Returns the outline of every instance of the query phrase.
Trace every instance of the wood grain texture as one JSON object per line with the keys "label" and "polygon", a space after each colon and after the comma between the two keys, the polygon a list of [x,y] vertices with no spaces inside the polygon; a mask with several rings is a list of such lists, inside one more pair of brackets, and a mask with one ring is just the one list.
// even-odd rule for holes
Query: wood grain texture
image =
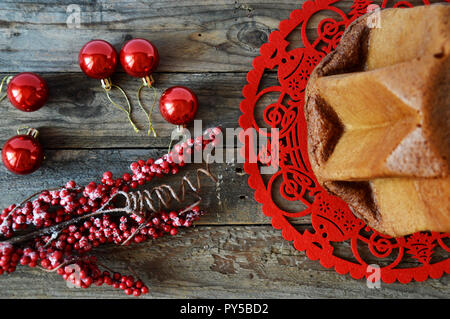
{"label": "wood grain texture", "polygon": [[[173,85],[184,85],[193,89],[199,97],[200,106],[197,118],[202,119],[204,128],[218,125],[237,129],[243,88],[254,57],[259,55],[259,48],[293,9],[301,7],[303,0],[253,0],[241,1],[225,0],[105,1],[71,0],[57,1],[30,0],[24,1],[6,0],[0,2],[0,71],[6,74],[28,71],[40,73],[48,82],[51,94],[48,104],[36,113],[19,112],[6,101],[1,104],[0,139],[2,145],[23,124],[40,130],[40,139],[46,150],[46,161],[41,169],[29,176],[15,176],[0,168],[1,208],[17,202],[36,191],[61,185],[72,179],[83,185],[99,178],[103,171],[110,170],[115,174],[127,172],[131,161],[162,155],[167,148],[173,126],[166,123],[156,109],[152,119],[160,137],[147,138],[144,114],[138,109],[135,94],[141,80],[129,77],[119,68],[112,80],[126,90],[133,104],[133,117],[144,131],[136,135],[123,113],[109,105],[99,81],[87,78],[78,68],[77,53],[84,43],[97,37],[109,41],[119,50],[124,42],[135,37],[144,37],[154,42],[160,51],[161,63],[155,76],[158,93]],[[204,203],[209,213],[200,220],[195,228],[184,231],[174,237],[165,237],[149,243],[125,248],[106,246],[98,250],[101,262],[116,270],[128,273],[129,266],[152,288],[148,298],[444,298],[450,295],[449,276],[420,283],[382,285],[382,289],[368,289],[364,280],[354,280],[321,266],[319,262],[310,260],[281,237],[280,231],[273,229],[254,199],[241,163],[213,164],[212,171],[220,178],[217,184],[204,181]],[[70,290],[58,275],[20,266],[14,274],[0,276],[0,298],[125,298],[124,293],[105,287]],[[69,5],[80,7],[81,27],[72,29],[67,24]],[[264,125],[259,111],[277,97],[267,96],[261,100],[255,111],[258,124]],[[307,27],[307,35],[314,35],[318,23],[326,14],[317,14]],[[337,243],[335,249],[343,258],[351,258],[348,243]],[[264,79],[262,86],[274,85],[278,80],[273,70]],[[310,226],[308,217],[294,221],[301,231]],[[294,32],[289,38],[293,46],[301,46],[299,32]],[[283,202],[285,209],[302,210],[301,203]],[[337,5],[347,12],[353,1],[346,0]],[[192,175],[199,165],[189,165],[183,171]],[[170,177],[163,182],[178,183],[178,177]],[[151,103],[151,94],[146,92],[143,101]],[[228,147],[227,152],[236,152],[236,147]],[[363,247],[362,256],[371,256]],[[437,257],[444,258],[445,253],[439,252]],[[415,265],[412,260],[404,265]]]}
{"label": "wood grain texture", "polygon": [[[121,0],[114,1],[100,0],[94,1],[84,0],[45,1],[41,0],[25,1],[8,0],[0,2],[0,64],[2,72],[34,71],[47,72],[78,72],[77,55],[83,44],[92,39],[99,38],[109,41],[118,51],[124,43],[131,38],[142,37],[149,39],[157,46],[162,58],[158,71],[163,72],[226,72],[249,71],[254,57],[258,55],[260,46],[267,41],[271,32],[278,28],[280,21],[288,18],[291,11],[302,6],[303,1],[293,0],[220,0],[182,0],[137,1]],[[319,21],[326,17],[340,18],[334,11],[317,13],[307,26],[307,36],[313,39]],[[71,5],[79,6],[80,22],[79,28],[71,28],[68,24],[71,11],[67,9]],[[348,13],[353,1],[345,0],[335,5]],[[299,33],[295,32],[288,38],[294,46],[301,46]],[[419,0],[410,0],[414,4],[423,3]]]}
{"label": "wood grain texture", "polygon": [[[355,280],[347,275],[339,275],[333,270],[322,267],[319,262],[309,260],[304,253],[294,249],[292,244],[283,240],[279,231],[269,226],[246,226],[224,227],[199,226],[182,232],[174,237],[164,237],[148,243],[127,247],[110,247],[99,250],[99,261],[114,270],[128,272],[130,266],[150,288],[150,293],[142,298],[341,298],[448,298],[449,277],[419,283],[401,284],[382,284],[380,289],[368,289],[365,280]],[[109,286],[84,289],[68,288],[66,284],[58,275],[28,268],[20,268],[16,273],[0,277],[0,286],[9,288],[0,290],[0,298],[33,298],[37,297],[70,298],[126,298]]]}
{"label": "wood grain texture", "polygon": [[[3,1],[0,5],[0,24],[1,70],[10,72],[39,70],[41,72],[78,72],[77,55],[83,44],[92,39],[99,38],[107,40],[118,49],[128,40],[135,37],[143,37],[151,40],[158,48],[161,57],[160,72],[211,72],[248,71],[255,56],[259,54],[259,47],[268,40],[269,33],[277,28],[280,21],[288,17],[293,8],[298,7],[299,1],[290,0],[250,1],[221,1],[209,0],[197,1],[193,0],[173,1],[69,1]],[[80,13],[80,28],[70,28],[67,23],[70,13],[66,11],[71,4],[77,5]],[[346,1],[341,5],[346,9],[351,5],[351,1]],[[314,30],[315,25],[310,25],[309,29]]]}
{"label": "wood grain texture", "polygon": [[[128,121],[126,114],[110,104],[104,91],[101,87],[100,81],[88,78],[83,73],[52,73],[43,75],[48,83],[50,94],[49,102],[37,112],[25,113],[18,110],[11,105],[8,100],[3,101],[0,120],[0,140],[2,144],[10,137],[15,134],[16,129],[24,125],[31,126],[40,131],[40,139],[46,149],[75,148],[151,148],[168,147],[171,133],[175,126],[164,120],[156,106],[152,117],[152,121],[158,134],[157,139],[146,135],[148,127],[146,116],[139,108],[136,95],[142,80],[119,74],[114,76],[113,81],[127,92],[133,107],[132,117],[141,129],[140,133],[135,132]],[[199,99],[199,108],[196,119],[202,120],[203,129],[220,125],[225,128],[238,128],[238,119],[241,114],[239,108],[242,97],[242,88],[246,83],[244,73],[197,73],[193,74],[179,73],[154,74],[159,97],[164,89],[174,85],[185,85],[194,90]],[[148,110],[153,100],[153,93],[149,90],[143,90],[142,100]],[[122,95],[116,91],[111,93],[114,100],[121,104],[126,105]],[[267,81],[275,81],[274,74]]]}
{"label": "wood grain texture", "polygon": [[[43,190],[62,186],[72,179],[80,185],[86,185],[91,181],[100,181],[103,171],[109,170],[117,177],[126,172],[132,172],[129,168],[130,163],[140,159],[157,158],[163,155],[166,149],[134,149],[100,150],[58,150],[46,151],[46,158],[44,166],[30,176],[20,176],[9,173],[2,164],[0,170],[0,183],[3,195],[0,199],[0,207],[6,207],[13,203],[19,203],[30,195]],[[271,222],[260,212],[260,206],[253,199],[253,193],[247,184],[247,176],[242,169],[242,164],[235,163],[211,164],[211,171],[218,179],[217,184],[203,176],[201,193],[203,199],[202,203],[209,213],[197,223],[201,224],[266,224]],[[162,183],[172,185],[177,191],[182,176],[186,175],[195,182],[196,169],[205,166],[201,164],[190,164],[181,169],[178,175],[166,177],[162,180],[156,178],[144,187],[148,189]],[[302,207],[297,203],[298,210]],[[186,199],[193,201],[192,197]]]}

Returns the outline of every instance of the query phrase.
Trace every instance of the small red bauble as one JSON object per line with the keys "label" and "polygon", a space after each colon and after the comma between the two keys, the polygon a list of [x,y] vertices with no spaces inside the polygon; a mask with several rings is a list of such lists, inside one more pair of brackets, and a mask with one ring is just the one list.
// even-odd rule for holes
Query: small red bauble
{"label": "small red bauble", "polygon": [[117,66],[118,58],[117,52],[113,46],[109,43],[103,40],[92,40],[84,45],[80,51],[79,56],[79,63],[80,67],[84,73],[88,76],[92,78],[99,79],[105,79],[110,77],[114,72]]}
{"label": "small red bauble", "polygon": [[10,80],[7,89],[7,96],[13,106],[20,110],[27,112],[32,112],[39,109],[47,102],[49,95],[49,90],[45,80],[37,74],[28,72],[19,73]]}
{"label": "small red bauble", "polygon": [[122,47],[120,54],[120,61],[122,66],[126,73],[134,77],[144,78],[144,77],[148,76],[155,70],[159,63],[159,55],[156,47],[149,41],[145,39],[140,38],[136,38],[129,41]]}
{"label": "small red bauble", "polygon": [[32,173],[40,167],[44,157],[43,149],[37,138],[37,131],[33,129],[30,129],[27,134],[17,135],[8,140],[4,145],[2,151],[2,160],[6,168],[10,171],[16,174],[23,175]]}
{"label": "small red bauble", "polygon": [[175,86],[168,89],[163,93],[161,97],[159,106],[161,115],[163,116],[165,120],[173,124],[178,125],[185,125],[192,121],[196,114],[198,107],[198,101],[197,97],[193,91],[188,88],[181,86]]}

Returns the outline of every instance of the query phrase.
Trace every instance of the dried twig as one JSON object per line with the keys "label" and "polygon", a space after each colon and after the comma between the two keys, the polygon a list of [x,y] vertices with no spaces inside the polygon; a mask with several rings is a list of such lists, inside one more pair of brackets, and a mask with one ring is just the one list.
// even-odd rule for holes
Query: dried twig
{"label": "dried twig", "polygon": [[[185,200],[186,190],[186,184],[197,197],[199,199],[179,213],[183,213],[190,210],[201,202],[201,198],[199,193],[201,188],[201,174],[205,175],[215,182],[217,182],[217,178],[212,174],[207,165],[207,169],[197,169],[196,179],[197,185],[193,184],[186,175],[182,179],[179,193],[175,192],[172,186],[164,184],[155,187],[150,190],[142,190],[134,192],[129,192],[119,191],[112,195],[99,209],[94,212],[59,223],[55,225],[33,231],[29,233],[11,238],[0,243],[5,244],[15,244],[33,239],[42,236],[51,234],[51,237],[46,244],[47,247],[53,240],[57,238],[61,231],[65,229],[72,224],[76,224],[84,220],[101,214],[112,213],[118,213],[133,214],[147,220],[152,216],[142,215],[144,212],[155,213],[161,210],[161,208],[168,208],[172,199],[180,203]],[[119,195],[125,197],[125,207],[120,207],[108,208],[111,204]],[[24,200],[18,207],[22,205],[28,200],[41,193],[36,193]],[[126,244],[137,232],[142,227],[138,227],[138,229],[122,244]]]}

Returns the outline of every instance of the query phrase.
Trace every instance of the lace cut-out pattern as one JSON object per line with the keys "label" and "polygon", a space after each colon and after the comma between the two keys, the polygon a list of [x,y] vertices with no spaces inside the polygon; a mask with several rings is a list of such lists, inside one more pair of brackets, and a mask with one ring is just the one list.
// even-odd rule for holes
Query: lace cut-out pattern
{"label": "lace cut-out pattern", "polygon": [[[324,56],[336,48],[345,29],[351,22],[367,12],[368,6],[393,7],[412,7],[409,1],[383,1],[379,3],[367,0],[355,0],[347,14],[337,7],[341,1],[333,0],[305,1],[301,8],[291,12],[289,19],[282,21],[277,29],[270,34],[269,41],[260,48],[260,55],[253,60],[253,68],[247,75],[247,84],[243,89],[244,99],[241,104],[242,114],[238,122],[242,129],[254,129],[268,142],[259,154],[252,154],[248,143],[242,138],[243,145],[241,152],[246,159],[244,169],[249,176],[248,183],[255,191],[255,199],[262,204],[262,213],[271,218],[273,227],[282,230],[282,236],[293,243],[295,248],[306,253],[311,260],[318,260],[326,268],[333,268],[340,274],[349,274],[356,279],[372,277],[374,264],[379,265],[380,279],[387,284],[396,281],[407,283],[412,280],[423,281],[429,278],[438,278],[450,271],[449,247],[450,233],[422,232],[399,238],[385,236],[370,228],[361,220],[355,217],[345,202],[329,194],[318,184],[309,164],[306,142],[306,125],[303,113],[304,103],[304,91],[311,72]],[[280,96],[276,102],[264,106],[262,113],[265,127],[278,128],[280,140],[278,154],[270,154],[271,135],[262,130],[257,121],[260,110],[256,106],[265,94]],[[295,211],[283,209],[275,200],[275,196],[290,202],[300,201],[306,209]],[[261,174],[261,166],[270,165],[271,156],[277,156],[280,169],[268,177]],[[277,71],[278,85],[260,88],[264,73]],[[308,23],[315,14],[328,14],[320,11],[333,12],[332,17],[323,18],[317,25],[314,36]],[[305,216],[311,218],[311,226],[303,230],[298,230],[292,222],[293,218]],[[302,46],[289,50],[290,42],[288,36],[295,30],[300,30]],[[351,251],[344,254],[346,258],[338,255],[333,246],[333,242],[346,242]],[[248,158],[258,158],[258,163],[252,163]],[[439,258],[434,254],[437,249],[441,251]],[[428,5],[429,1],[423,0],[423,4]]]}

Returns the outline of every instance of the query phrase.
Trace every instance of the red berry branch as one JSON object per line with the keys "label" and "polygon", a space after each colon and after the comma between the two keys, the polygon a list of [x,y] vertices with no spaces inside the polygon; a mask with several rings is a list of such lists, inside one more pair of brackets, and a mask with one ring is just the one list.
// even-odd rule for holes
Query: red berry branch
{"label": "red berry branch", "polygon": [[[176,145],[173,151],[156,160],[151,159],[134,162],[130,165],[132,173],[126,173],[114,180],[112,172],[105,172],[99,183],[92,182],[83,187],[77,185],[73,180],[60,189],[47,190],[34,194],[17,205],[12,205],[2,211],[0,217],[0,274],[14,272],[18,265],[33,267],[40,267],[44,270],[55,272],[75,286],[85,288],[95,285],[99,286],[104,284],[121,289],[128,295],[139,295],[148,293],[148,287],[135,277],[122,275],[109,269],[98,262],[96,257],[89,254],[92,250],[102,244],[128,245],[158,238],[166,234],[176,235],[180,227],[189,227],[206,212],[199,207],[200,202],[201,174],[215,181],[215,177],[210,173],[209,168],[197,170],[196,183],[184,175],[178,193],[170,185],[162,184],[149,189],[135,189],[148,183],[155,177],[177,174],[188,158],[196,151],[201,152],[209,145],[216,145],[221,133],[220,128],[206,130],[204,135]],[[172,199],[184,205],[187,190],[197,197],[194,202],[177,210],[171,210],[170,206]]]}

